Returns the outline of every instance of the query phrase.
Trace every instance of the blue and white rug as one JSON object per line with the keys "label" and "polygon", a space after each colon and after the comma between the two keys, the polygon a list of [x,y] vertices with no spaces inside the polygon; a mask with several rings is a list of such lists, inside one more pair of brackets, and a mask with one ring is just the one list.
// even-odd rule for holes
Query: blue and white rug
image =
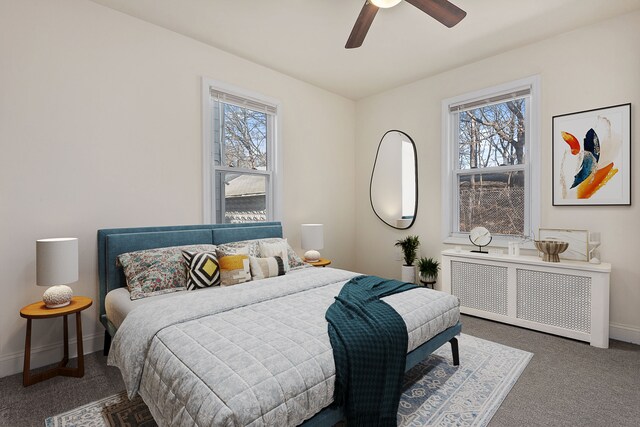
{"label": "blue and white rug", "polygon": [[[446,344],[406,374],[398,415],[398,425],[405,427],[444,426],[486,426],[534,354],[463,334],[459,337],[460,367],[453,366],[450,345]],[[139,397],[130,402],[123,392],[46,419],[45,427],[91,426],[96,427],[151,427],[156,426],[147,407]]]}
{"label": "blue and white rug", "polygon": [[528,352],[463,334],[459,338],[460,366],[453,366],[450,345],[444,345],[428,358],[407,373],[398,413],[398,425],[407,427],[440,426],[470,426],[479,427],[487,425],[529,362],[533,354]]}

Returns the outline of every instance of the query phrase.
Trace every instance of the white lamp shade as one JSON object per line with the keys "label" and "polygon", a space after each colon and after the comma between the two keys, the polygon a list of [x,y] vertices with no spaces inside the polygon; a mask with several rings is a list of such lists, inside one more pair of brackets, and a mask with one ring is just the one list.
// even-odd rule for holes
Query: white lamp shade
{"label": "white lamp shade", "polygon": [[36,245],[37,285],[42,286],[48,286],[72,283],[78,280],[78,238],[54,238],[37,240]]}
{"label": "white lamp shade", "polygon": [[316,250],[323,249],[324,245],[323,234],[323,224],[302,224],[301,241],[301,245],[302,249],[309,250]]}
{"label": "white lamp shade", "polygon": [[372,4],[380,8],[389,8],[394,6],[398,4],[402,0],[370,0]]}

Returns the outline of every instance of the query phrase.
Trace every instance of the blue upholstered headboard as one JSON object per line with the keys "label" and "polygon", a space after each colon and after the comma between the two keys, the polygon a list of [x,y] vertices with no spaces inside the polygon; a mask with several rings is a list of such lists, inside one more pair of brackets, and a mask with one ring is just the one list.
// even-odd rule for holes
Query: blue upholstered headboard
{"label": "blue upholstered headboard", "polygon": [[105,309],[105,296],[111,290],[127,286],[122,269],[116,267],[116,260],[119,254],[133,251],[163,247],[196,244],[221,244],[236,241],[275,237],[282,237],[282,225],[278,222],[266,222],[262,223],[185,225],[177,226],[106,229],[98,230],[98,262],[100,293],[100,322],[113,334],[116,329],[107,321]]}

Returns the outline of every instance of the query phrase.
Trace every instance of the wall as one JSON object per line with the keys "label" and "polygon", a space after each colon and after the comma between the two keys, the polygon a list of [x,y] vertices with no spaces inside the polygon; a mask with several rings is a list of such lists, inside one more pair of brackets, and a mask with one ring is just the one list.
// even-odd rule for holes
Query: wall
{"label": "wall", "polygon": [[[356,247],[358,271],[392,277],[400,277],[400,262],[392,245],[396,240],[409,234],[417,234],[421,237],[423,255],[436,257],[445,246],[441,241],[441,164],[441,101],[447,98],[529,76],[539,74],[541,81],[541,225],[549,227],[588,229],[602,232],[602,259],[612,263],[610,313],[612,336],[640,342],[640,263],[636,262],[640,249],[640,210],[640,174],[632,172],[632,207],[553,207],[551,200],[551,117],[560,114],[632,102],[632,142],[640,140],[635,124],[640,122],[640,51],[637,47],[640,42],[640,13],[636,12],[568,33],[511,51],[359,101],[357,105],[356,144],[356,177],[357,213]],[[368,183],[379,137],[388,129],[400,129],[410,134],[417,144],[419,163],[419,204],[417,220],[413,228],[404,232],[391,229],[379,221],[371,211],[368,199]],[[640,150],[632,149],[632,166],[640,165]]]}
{"label": "wall", "polygon": [[[35,286],[35,239],[65,236],[78,236],[80,249],[80,280],[72,286],[76,294],[98,298],[96,232],[97,228],[201,223],[202,219],[201,114],[201,77],[205,76],[281,100],[284,167],[284,230],[292,245],[299,250],[300,223],[325,223],[325,256],[333,259],[335,267],[354,268],[354,173],[355,103],[310,85],[203,44],[85,0],[10,0],[0,2],[0,272],[0,376],[21,371],[26,321],[18,316],[20,308],[39,299],[45,288]],[[61,321],[34,321],[34,366],[52,362],[61,356]],[[101,349],[103,329],[98,325],[96,304],[83,314],[86,351]]]}

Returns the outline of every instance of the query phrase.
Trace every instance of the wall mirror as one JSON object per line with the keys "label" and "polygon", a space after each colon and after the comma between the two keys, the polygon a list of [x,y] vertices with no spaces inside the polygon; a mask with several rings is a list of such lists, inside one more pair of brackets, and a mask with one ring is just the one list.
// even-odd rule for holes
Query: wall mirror
{"label": "wall mirror", "polygon": [[409,229],[415,221],[417,210],[418,192],[417,155],[414,141],[404,132],[397,130],[389,130],[383,136],[378,147],[370,182],[370,199],[372,208],[377,217],[391,227],[398,229]]}

